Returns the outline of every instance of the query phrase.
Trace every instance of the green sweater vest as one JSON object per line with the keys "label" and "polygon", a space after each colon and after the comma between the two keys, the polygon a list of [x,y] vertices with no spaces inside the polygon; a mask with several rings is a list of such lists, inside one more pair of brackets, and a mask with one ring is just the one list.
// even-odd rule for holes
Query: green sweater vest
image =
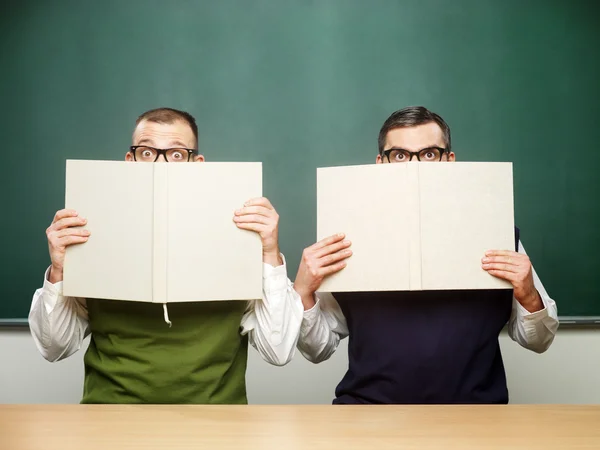
{"label": "green sweater vest", "polygon": [[248,340],[240,335],[240,322],[248,303],[241,301],[183,303],[168,304],[168,309],[172,327],[163,321],[163,304],[87,299],[91,336],[91,342],[84,358],[85,372],[83,403],[218,404],[247,404],[245,380]]}

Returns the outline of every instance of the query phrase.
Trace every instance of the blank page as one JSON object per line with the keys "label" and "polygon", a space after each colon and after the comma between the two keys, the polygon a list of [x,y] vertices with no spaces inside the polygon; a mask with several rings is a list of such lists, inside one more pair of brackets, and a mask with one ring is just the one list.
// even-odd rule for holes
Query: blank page
{"label": "blank page", "polygon": [[233,221],[234,211],[242,207],[249,198],[262,197],[262,163],[195,163],[169,166],[168,179],[168,262],[167,290],[169,302],[220,300],[245,300],[262,298],[262,247],[260,236],[255,232],[238,229]]}
{"label": "blank page", "polygon": [[514,229],[512,163],[484,163],[458,162],[454,163],[410,163],[418,166],[419,176],[421,227],[422,274],[423,289],[431,290],[446,289],[484,289],[511,288],[511,284],[492,276],[482,269],[481,261],[486,251],[492,249],[515,250]]}
{"label": "blank page", "polygon": [[91,233],[89,240],[84,244],[67,247],[65,260],[63,293],[67,296],[142,301],[152,301],[152,294],[153,164],[100,161],[90,161],[68,160],[66,172],[66,208],[73,209],[89,221],[86,227]]}
{"label": "blank page", "polygon": [[408,290],[410,286],[409,241],[414,225],[408,210],[411,203],[411,191],[406,174],[406,165],[383,165],[373,165],[321,168],[317,169],[317,230],[318,240],[342,231],[352,243],[353,256],[347,260],[347,267],[336,274],[326,278],[320,288],[321,292]]}

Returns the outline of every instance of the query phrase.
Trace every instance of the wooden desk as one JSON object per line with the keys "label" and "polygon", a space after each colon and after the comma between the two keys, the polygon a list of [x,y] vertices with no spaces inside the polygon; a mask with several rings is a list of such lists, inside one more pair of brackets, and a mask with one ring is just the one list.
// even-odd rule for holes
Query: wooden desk
{"label": "wooden desk", "polygon": [[368,450],[397,449],[533,449],[553,450],[600,449],[600,406],[540,406],[536,405],[484,406],[299,406],[94,406],[72,405],[33,406],[25,405],[0,405],[0,449],[21,450],[28,449],[59,450],[133,449],[275,449],[280,450],[305,449],[364,449]]}

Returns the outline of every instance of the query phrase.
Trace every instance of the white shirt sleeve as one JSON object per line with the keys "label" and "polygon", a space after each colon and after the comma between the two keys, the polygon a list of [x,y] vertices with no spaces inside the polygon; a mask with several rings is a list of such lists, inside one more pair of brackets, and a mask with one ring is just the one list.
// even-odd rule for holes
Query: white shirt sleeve
{"label": "white shirt sleeve", "polygon": [[[316,303],[314,307],[304,312],[298,345],[300,352],[310,361],[318,363],[327,359],[335,352],[340,340],[348,336],[348,330],[346,320],[335,298],[330,293],[321,293],[316,296]],[[540,295],[545,308],[537,312],[529,313],[513,296],[513,305],[511,317],[508,326],[509,336],[523,347],[540,353],[548,349],[554,338],[558,327],[558,320],[556,303],[549,296],[536,273],[532,267],[534,284]],[[526,254],[522,245],[519,241],[519,252]]]}
{"label": "white shirt sleeve", "polygon": [[315,295],[316,304],[311,309],[304,312],[298,344],[298,348],[303,356],[310,361],[314,363],[318,363],[326,360],[334,353],[338,346],[341,339],[347,337],[349,333],[346,320],[340,307],[331,293],[320,293]]}
{"label": "white shirt sleeve", "polygon": [[281,255],[284,262],[282,266],[274,267],[268,264],[263,264],[263,299],[251,301],[241,321],[242,335],[248,335],[249,341],[256,349],[264,360],[274,365],[282,366],[286,364],[293,358],[298,338],[303,315],[303,306],[299,295],[294,291],[292,282],[288,279],[285,258]]}
{"label": "white shirt sleeve", "polygon": [[[542,310],[532,313],[529,312],[513,297],[512,313],[509,321],[508,328],[509,336],[523,347],[536,352],[541,353],[547,350],[552,343],[559,325],[556,302],[549,296],[535,271],[532,266],[532,273],[535,287],[539,293],[544,305]],[[519,240],[518,252],[526,254],[525,249]]]}
{"label": "white shirt sleeve", "polygon": [[53,362],[66,358],[79,350],[85,337],[89,334],[88,314],[85,299],[72,297],[66,297],[62,295],[62,281],[52,285],[48,280],[48,269],[45,274],[43,287],[37,290],[34,294],[29,315],[29,325],[35,343],[39,351],[46,360]]}
{"label": "white shirt sleeve", "polygon": [[[264,263],[263,274],[263,299],[251,301],[241,321],[241,335],[248,334],[249,341],[258,351],[265,360],[276,365],[283,365],[290,361],[294,355],[302,317],[303,307],[299,295],[293,290],[291,281],[287,277],[285,261],[283,265],[276,268]],[[44,358],[50,361],[58,361],[71,355],[81,348],[83,340],[89,333],[88,313],[85,299],[62,296],[62,282],[51,284],[47,279],[48,272],[46,272],[43,287],[37,290],[34,295],[29,315],[29,324],[36,346]]]}

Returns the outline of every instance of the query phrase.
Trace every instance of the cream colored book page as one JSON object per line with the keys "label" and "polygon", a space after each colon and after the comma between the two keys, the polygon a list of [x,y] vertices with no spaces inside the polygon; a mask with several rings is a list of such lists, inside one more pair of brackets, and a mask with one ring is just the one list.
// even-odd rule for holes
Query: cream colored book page
{"label": "cream colored book page", "polygon": [[89,221],[86,227],[91,233],[89,240],[83,244],[68,247],[65,259],[63,292],[67,296],[152,302],[152,266],[153,164],[99,161],[82,161],[68,160],[66,173],[66,208],[73,209]]}
{"label": "cream colored book page", "polygon": [[262,163],[196,163],[169,166],[168,181],[168,264],[167,289],[169,302],[224,300],[245,300],[262,298],[262,245],[259,235],[255,232],[238,229],[233,221],[234,211],[242,207],[246,200],[262,196]]}
{"label": "cream colored book page", "polygon": [[515,249],[514,230],[512,164],[508,163],[419,163],[421,219],[422,285],[426,290],[511,288],[509,283],[494,277],[482,269],[481,260],[488,249]]}
{"label": "cream colored book page", "polygon": [[410,258],[408,244],[410,224],[408,208],[409,191],[407,183],[406,165],[373,165],[323,168],[317,169],[317,230],[318,240],[342,231],[352,243],[353,256],[347,260],[347,267],[338,273],[325,279],[319,290],[325,292],[373,291],[406,290],[410,288],[409,260]]}

